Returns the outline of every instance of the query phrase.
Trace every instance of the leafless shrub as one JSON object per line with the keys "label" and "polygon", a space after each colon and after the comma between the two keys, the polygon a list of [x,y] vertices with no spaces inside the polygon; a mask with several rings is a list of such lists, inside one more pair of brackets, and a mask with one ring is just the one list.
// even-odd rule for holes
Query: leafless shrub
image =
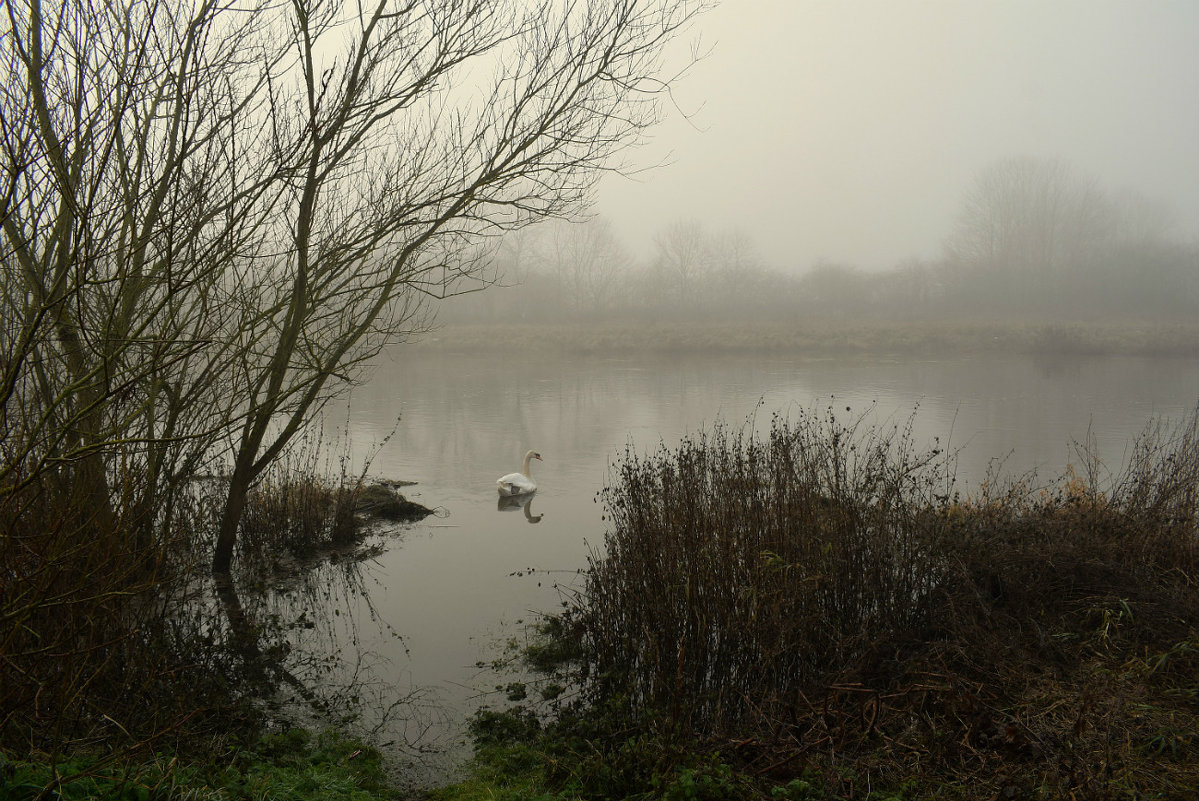
{"label": "leafless shrub", "polygon": [[137,528],[138,505],[128,502],[113,504],[115,514],[103,522],[83,519],[45,475],[29,481],[15,472],[8,475],[21,489],[4,493],[0,509],[0,744],[57,754],[99,743],[112,753],[124,753],[204,728],[212,732],[214,712],[223,707],[232,714],[220,675],[220,649],[212,647],[213,629],[178,603],[190,547],[180,528],[144,547],[128,533]]}
{"label": "leafless shrub", "polygon": [[603,551],[593,552],[587,586],[566,616],[583,641],[582,676],[595,699],[623,698],[636,720],[651,712],[675,731],[774,781],[817,772],[835,797],[860,797],[840,766],[851,760],[856,777],[896,785],[909,777],[980,788],[978,798],[1039,790],[1107,798],[1123,786],[1167,794],[1195,785],[1194,762],[1179,757],[1193,746],[1194,688],[1199,679],[1199,592],[1195,592],[1199,552],[1199,439],[1195,415],[1172,434],[1155,424],[1137,441],[1129,467],[1109,482],[1087,449],[1056,483],[1038,487],[1034,477],[990,480],[967,498],[954,488],[952,455],[915,448],[910,427],[839,423],[831,413],[801,413],[795,421],[775,420],[766,439],[719,426],[645,458],[627,451],[602,497],[611,525]]}
{"label": "leafless shrub", "polygon": [[614,671],[629,677],[629,690],[649,704],[722,726],[750,715],[769,715],[867,656],[883,631],[896,636],[926,624],[930,596],[944,569],[937,557],[939,531],[921,511],[942,501],[952,475],[952,461],[940,450],[916,451],[909,427],[869,428],[862,416],[843,426],[830,411],[822,418],[804,411],[795,423],[775,418],[767,441],[722,427],[685,439],[676,452],[642,458],[628,451],[603,499],[614,526],[602,555],[594,553],[586,593],[586,624],[597,677]]}

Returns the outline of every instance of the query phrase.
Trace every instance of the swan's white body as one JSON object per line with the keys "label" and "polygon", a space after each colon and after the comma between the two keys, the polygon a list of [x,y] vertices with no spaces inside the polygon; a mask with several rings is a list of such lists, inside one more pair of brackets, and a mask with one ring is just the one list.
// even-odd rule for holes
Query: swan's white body
{"label": "swan's white body", "polygon": [[497,480],[497,487],[500,495],[507,496],[521,495],[533,492],[538,488],[530,475],[530,464],[533,459],[542,460],[540,454],[535,451],[531,450],[525,454],[522,471],[508,474]]}

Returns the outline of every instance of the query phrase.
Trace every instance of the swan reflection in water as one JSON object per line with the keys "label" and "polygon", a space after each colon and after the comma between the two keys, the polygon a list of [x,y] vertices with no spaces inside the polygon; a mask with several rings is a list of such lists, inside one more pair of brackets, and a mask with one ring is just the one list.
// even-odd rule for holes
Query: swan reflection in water
{"label": "swan reflection in water", "polygon": [[540,523],[543,514],[534,515],[532,512],[532,501],[535,496],[535,492],[512,496],[499,496],[497,510],[500,511],[514,511],[518,509],[522,510],[527,521],[532,524]]}

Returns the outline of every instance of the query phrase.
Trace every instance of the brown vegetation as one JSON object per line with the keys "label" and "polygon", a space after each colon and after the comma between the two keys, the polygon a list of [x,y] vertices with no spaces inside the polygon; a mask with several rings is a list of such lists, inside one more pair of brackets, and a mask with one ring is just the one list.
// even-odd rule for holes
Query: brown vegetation
{"label": "brown vegetation", "polygon": [[1152,430],[1138,444],[1129,469],[1109,486],[1100,486],[1095,465],[1085,460],[1048,488],[996,478],[967,498],[954,491],[952,456],[915,448],[906,428],[841,424],[831,411],[775,421],[767,440],[718,428],[648,457],[626,454],[602,498],[612,525],[603,552],[595,553],[585,592],[569,614],[584,642],[583,670],[594,698],[621,699],[632,719],[665,718],[668,732],[773,787],[803,776],[832,797],[863,798],[874,788],[909,786],[922,797],[1177,797],[1199,785],[1199,587],[1199,417],[1174,434]]}
{"label": "brown vegetation", "polygon": [[432,513],[430,509],[407,499],[393,488],[377,483],[369,484],[343,476],[340,484],[313,473],[275,471],[250,492],[242,522],[240,547],[251,563],[262,566],[284,556],[305,559],[329,549],[354,545],[362,539],[363,527],[372,519],[399,521],[419,520]]}
{"label": "brown vegetation", "polygon": [[[184,742],[199,730],[213,731],[212,711],[225,706],[222,727],[233,731],[235,714],[222,680],[224,655],[213,638],[220,629],[180,602],[193,549],[180,526],[143,546],[130,533],[139,529],[135,505],[117,505],[114,517],[81,520],[45,474],[21,482],[13,475],[0,498],[0,747],[60,754],[74,748],[102,747],[107,754],[126,753],[163,740]],[[199,507],[179,504],[179,520],[200,514]]]}

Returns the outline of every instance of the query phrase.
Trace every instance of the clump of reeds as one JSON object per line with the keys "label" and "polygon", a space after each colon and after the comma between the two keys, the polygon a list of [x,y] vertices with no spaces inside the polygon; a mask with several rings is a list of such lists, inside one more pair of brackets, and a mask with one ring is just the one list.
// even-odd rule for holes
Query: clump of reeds
{"label": "clump of reeds", "polygon": [[1196,779],[1193,769],[1169,756],[1194,747],[1194,688],[1199,682],[1199,429],[1195,415],[1175,433],[1152,427],[1137,443],[1128,469],[1105,484],[1100,464],[1087,456],[1049,486],[994,478],[969,497],[956,490],[952,454],[914,445],[910,424],[867,425],[863,416],[843,425],[830,410],[774,420],[767,437],[719,426],[647,457],[627,451],[602,499],[611,525],[602,551],[593,552],[587,584],[568,615],[583,643],[582,672],[595,699],[621,698],[633,717],[655,714],[673,731],[741,756],[753,775],[784,779],[812,769],[836,778],[845,759],[884,785],[915,775],[980,786],[985,793],[1085,788],[1084,796],[1124,785],[1169,790]]}
{"label": "clump of reeds", "polygon": [[241,546],[243,555],[251,560],[260,560],[271,554],[277,557],[282,554],[303,558],[324,548],[353,542],[355,528],[353,516],[355,487],[336,484],[319,475],[283,471],[266,477],[250,492],[241,524]]}
{"label": "clump of reeds", "polygon": [[304,437],[271,467],[249,494],[241,523],[239,546],[243,566],[254,572],[275,567],[280,557],[304,559],[328,549],[350,545],[359,540],[362,514],[401,520],[401,496],[388,488],[365,483],[365,472],[350,473],[348,447],[338,455],[336,468],[328,461],[335,452],[317,431]]}

